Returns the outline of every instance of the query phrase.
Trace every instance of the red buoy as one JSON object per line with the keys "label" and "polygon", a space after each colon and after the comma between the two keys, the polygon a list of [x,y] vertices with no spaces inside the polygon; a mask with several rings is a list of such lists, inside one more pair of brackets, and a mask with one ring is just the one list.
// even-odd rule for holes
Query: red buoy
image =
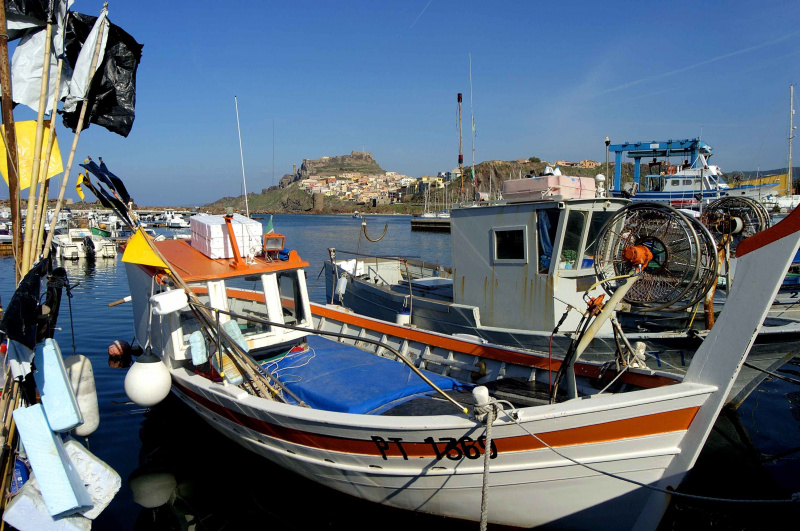
{"label": "red buoy", "polygon": [[126,341],[122,340],[115,340],[108,348],[108,353],[109,357],[119,357],[130,356],[131,347]]}

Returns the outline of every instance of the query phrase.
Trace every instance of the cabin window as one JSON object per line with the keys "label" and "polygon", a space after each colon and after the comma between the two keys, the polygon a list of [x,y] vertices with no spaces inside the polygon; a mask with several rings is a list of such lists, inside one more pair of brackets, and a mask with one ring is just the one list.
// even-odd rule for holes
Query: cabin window
{"label": "cabin window", "polygon": [[509,263],[527,263],[527,247],[526,226],[493,229],[494,239],[494,262]]}
{"label": "cabin window", "polygon": [[588,212],[574,210],[569,212],[567,220],[559,265],[559,269],[577,269],[576,265],[582,240],[584,229],[588,216]]}
{"label": "cabin window", "polygon": [[[226,280],[227,303],[230,311],[245,316],[265,320],[269,320],[266,304],[263,283],[260,275],[250,275],[248,276],[231,278]],[[271,326],[241,318],[236,318],[243,335],[247,336],[260,333],[272,331]]]}
{"label": "cabin window", "polygon": [[614,213],[610,211],[598,211],[591,214],[585,248],[580,267],[582,268],[594,268],[597,237],[601,229],[608,220]]}
{"label": "cabin window", "polygon": [[306,319],[302,296],[296,271],[278,272],[277,279],[281,300],[284,324],[296,326],[305,323]]}
{"label": "cabin window", "polygon": [[676,186],[676,187],[680,185],[681,181],[680,179],[674,179],[670,181],[670,185],[672,186]]}
{"label": "cabin window", "polygon": [[683,181],[683,185],[687,186],[691,186],[693,184],[692,180],[688,179],[684,179]]}
{"label": "cabin window", "polygon": [[549,271],[552,257],[553,243],[555,240],[561,210],[544,209],[538,211],[537,222],[538,250],[539,254],[538,269],[539,273],[545,274]]}

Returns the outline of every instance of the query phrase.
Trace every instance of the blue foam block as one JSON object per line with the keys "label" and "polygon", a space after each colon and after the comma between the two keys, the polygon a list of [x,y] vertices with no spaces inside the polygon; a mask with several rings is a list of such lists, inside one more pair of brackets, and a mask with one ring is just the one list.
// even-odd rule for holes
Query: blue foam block
{"label": "blue foam block", "polygon": [[206,362],[208,358],[208,354],[202,330],[196,330],[190,334],[189,339],[190,350],[193,364],[194,366],[200,365]]}
{"label": "blue foam block", "polygon": [[73,390],[67,375],[60,349],[56,341],[48,338],[43,344],[37,345],[36,362],[36,371],[34,371],[34,377],[41,396],[41,401],[45,411],[50,428],[56,432],[66,432],[83,423],[83,418]]}
{"label": "blue foam block", "polygon": [[247,343],[242,334],[237,322],[233,320],[229,320],[222,324],[222,327],[231,337],[245,352],[249,352],[249,347]]}
{"label": "blue foam block", "polygon": [[40,403],[26,408],[14,409],[13,416],[28,458],[39,485],[41,493],[50,514],[54,517],[67,515],[92,506],[93,502],[77,471],[65,452],[61,439],[52,432]]}

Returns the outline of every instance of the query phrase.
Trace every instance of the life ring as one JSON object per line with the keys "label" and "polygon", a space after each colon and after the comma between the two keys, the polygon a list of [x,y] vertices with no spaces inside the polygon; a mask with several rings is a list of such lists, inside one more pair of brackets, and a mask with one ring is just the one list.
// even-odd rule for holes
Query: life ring
{"label": "life ring", "polygon": [[674,166],[668,166],[668,168],[667,173],[670,175],[674,175],[676,172],[676,167]]}

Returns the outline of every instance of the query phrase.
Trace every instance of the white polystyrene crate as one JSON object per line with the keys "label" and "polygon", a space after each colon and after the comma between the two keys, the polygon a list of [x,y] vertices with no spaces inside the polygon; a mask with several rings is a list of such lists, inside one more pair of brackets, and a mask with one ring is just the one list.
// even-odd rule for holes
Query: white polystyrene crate
{"label": "white polystyrene crate", "polygon": [[[190,218],[190,227],[192,235],[192,246],[210,258],[214,259],[223,258],[233,258],[233,252],[224,216],[214,215],[202,215]],[[261,253],[262,249],[263,226],[258,222],[235,213],[231,222],[240,253],[243,257]]]}

